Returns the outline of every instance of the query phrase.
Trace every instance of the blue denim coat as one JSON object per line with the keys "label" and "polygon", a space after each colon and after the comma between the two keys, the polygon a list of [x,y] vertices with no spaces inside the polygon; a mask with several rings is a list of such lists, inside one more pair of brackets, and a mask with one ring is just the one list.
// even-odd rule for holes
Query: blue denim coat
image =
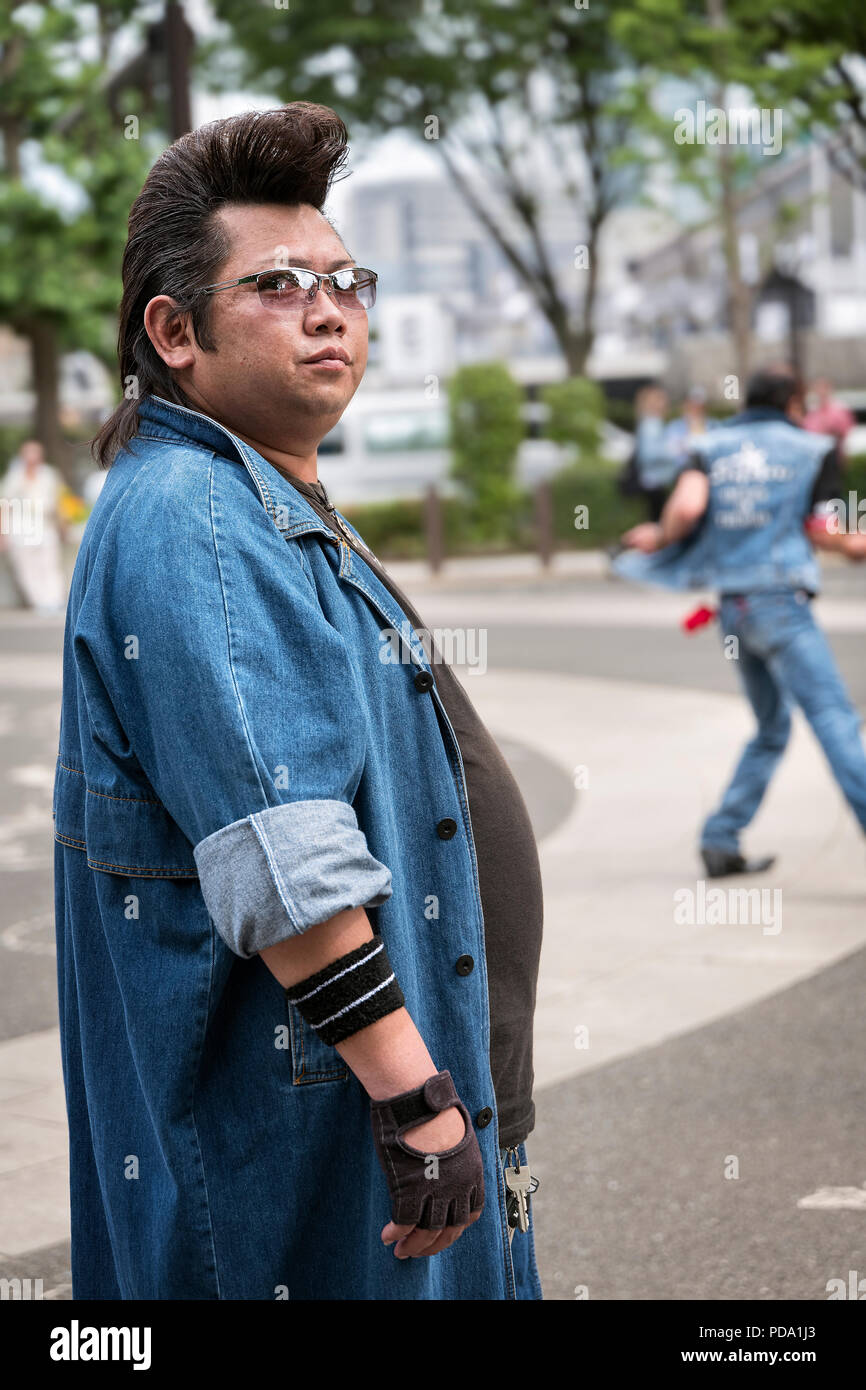
{"label": "blue denim coat", "polygon": [[[71,1144],[73,1297],[140,1299],[513,1299],[515,1295],[489,1058],[489,1012],[481,899],[461,755],[437,692],[415,678],[429,667],[421,639],[367,565],[330,531],[292,485],[258,453],[204,415],[150,397],[142,402],[140,432],[112,465],[87,525],[74,572],[65,628],[62,713],[54,797],[57,937],[62,1044]],[[366,906],[386,945],[409,1010],[438,1067],[448,1067],[475,1123],[484,1162],[486,1205],[481,1219],[439,1257],[401,1261],[379,1239],[391,1207],[371,1139],[368,1097],[336,1051],[313,1035],[256,952],[358,904]],[[392,660],[394,632],[404,634],[404,661]],[[458,974],[456,961],[469,955],[475,969]]]}
{"label": "blue denim coat", "polygon": [[723,593],[803,588],[815,593],[820,589],[820,568],[802,523],[810,510],[812,490],[824,459],[833,446],[833,438],[799,429],[779,410],[750,408],[695,440],[692,450],[703,458],[711,485],[706,515],[691,537],[653,553],[625,552],[614,561],[615,571],[625,578],[676,588],[711,588]]}

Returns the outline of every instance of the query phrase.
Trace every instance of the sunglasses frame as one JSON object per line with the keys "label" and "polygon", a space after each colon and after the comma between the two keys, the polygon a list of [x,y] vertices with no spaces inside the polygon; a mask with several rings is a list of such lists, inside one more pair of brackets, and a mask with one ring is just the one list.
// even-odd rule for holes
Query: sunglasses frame
{"label": "sunglasses frame", "polygon": [[[259,282],[262,278],[276,274],[284,274],[289,271],[314,277],[316,283],[305,292],[311,304],[322,289],[338,304],[334,296],[338,293],[350,293],[341,289],[334,283],[334,276],[341,274],[344,270],[339,270],[329,274],[315,272],[306,267],[283,266],[270,269],[201,288],[200,292],[208,294],[249,283],[255,282],[260,303],[265,307],[269,307],[262,298],[262,294]],[[344,271],[363,271],[366,277],[360,284],[356,286],[356,290],[372,285],[373,293],[373,303],[369,307],[374,307],[378,277],[377,273],[365,267],[347,266]],[[366,313],[368,306],[359,305]]]}

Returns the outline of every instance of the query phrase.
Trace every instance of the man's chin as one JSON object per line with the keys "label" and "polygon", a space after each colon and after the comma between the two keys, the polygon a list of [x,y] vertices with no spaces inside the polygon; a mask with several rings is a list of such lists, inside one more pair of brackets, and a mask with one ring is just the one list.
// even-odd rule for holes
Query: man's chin
{"label": "man's chin", "polygon": [[315,411],[319,409],[326,413],[337,412],[341,414],[353,397],[358,384],[342,378],[342,373],[329,379],[323,372],[321,377],[310,373],[307,378],[294,378],[289,395],[293,404],[300,408]]}

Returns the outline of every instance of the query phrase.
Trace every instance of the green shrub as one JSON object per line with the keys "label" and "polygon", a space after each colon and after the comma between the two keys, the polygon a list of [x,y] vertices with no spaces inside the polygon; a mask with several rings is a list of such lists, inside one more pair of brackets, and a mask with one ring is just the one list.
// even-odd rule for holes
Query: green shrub
{"label": "green shrub", "polygon": [[858,499],[866,498],[866,453],[852,456],[845,460],[843,472],[844,485],[843,490],[843,496],[847,500],[847,491],[853,490],[857,493]]}
{"label": "green shrub", "polygon": [[[449,384],[453,476],[460,481],[463,495],[442,500],[445,556],[536,550],[537,543],[534,492],[520,489],[515,482],[517,451],[523,435],[520,389],[501,363],[461,367]],[[575,453],[575,460],[551,479],[555,539],[561,548],[604,547],[645,515],[641,500],[623,500],[616,485],[621,466],[600,456],[600,430],[604,414],[604,397],[596,384],[584,378],[573,378],[544,388],[543,399],[546,406],[545,436]],[[426,558],[425,505],[423,498],[366,504],[346,510],[346,514],[373,551],[384,558]],[[586,527],[575,526],[576,507],[586,507]]]}
{"label": "green shrub", "polygon": [[[531,494],[515,491],[510,508],[499,512],[499,530],[494,534],[488,524],[479,525],[462,499],[451,497],[441,499],[444,549],[446,555],[483,554],[532,549],[535,545],[533,530],[533,499]],[[427,558],[424,499],[401,499],[389,502],[364,504],[342,509],[345,515],[374,552],[382,559],[412,559]]]}
{"label": "green shrub", "polygon": [[419,499],[399,499],[391,501],[350,506],[340,509],[376,555],[404,559],[423,558],[426,553],[423,512],[423,501]]}
{"label": "green shrub", "polygon": [[518,501],[518,491],[515,481],[518,449],[525,433],[522,411],[522,390],[503,363],[494,362],[462,366],[449,380],[449,417],[452,458],[451,475],[460,485],[465,498],[466,515],[462,520],[478,537],[495,541],[507,536],[513,527],[513,513]]}
{"label": "green shrub", "polygon": [[[617,468],[609,465],[587,467],[581,464],[562,470],[551,479],[555,539],[559,548],[600,548],[615,542],[623,531],[646,516],[640,499],[623,499],[616,487]],[[499,513],[499,531],[492,535],[489,526],[475,524],[464,502],[457,498],[442,499],[445,556],[535,551],[537,544],[535,528],[535,500],[532,491],[516,491],[510,509]],[[423,499],[406,499],[385,503],[371,503],[344,509],[345,514],[374,552],[382,559],[425,559],[427,554]],[[587,507],[587,527],[575,527],[575,507]]]}
{"label": "green shrub", "polygon": [[604,415],[604,396],[597,384],[584,377],[575,377],[544,387],[541,393],[547,412],[544,428],[544,436],[572,452],[572,462],[581,459],[595,460],[599,456],[601,445],[601,427]]}
{"label": "green shrub", "polygon": [[[616,541],[623,531],[645,518],[646,510],[641,499],[623,498],[617,488],[618,467],[577,464],[561,471],[551,479],[555,537],[560,545],[584,549],[604,547]],[[586,508],[586,513],[576,513],[577,507]],[[576,526],[575,521],[585,521],[586,525]]]}

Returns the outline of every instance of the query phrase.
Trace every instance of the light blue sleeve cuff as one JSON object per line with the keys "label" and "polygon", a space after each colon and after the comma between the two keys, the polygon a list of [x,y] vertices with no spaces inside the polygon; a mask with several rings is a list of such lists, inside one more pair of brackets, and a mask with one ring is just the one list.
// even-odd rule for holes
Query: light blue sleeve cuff
{"label": "light blue sleeve cuff", "polygon": [[391,871],[371,855],[352,806],[339,800],[306,800],[275,805],[225,826],[198,843],[193,850],[206,907],[221,937],[235,954],[245,958],[328,919],[345,908],[379,905],[391,895]]}

